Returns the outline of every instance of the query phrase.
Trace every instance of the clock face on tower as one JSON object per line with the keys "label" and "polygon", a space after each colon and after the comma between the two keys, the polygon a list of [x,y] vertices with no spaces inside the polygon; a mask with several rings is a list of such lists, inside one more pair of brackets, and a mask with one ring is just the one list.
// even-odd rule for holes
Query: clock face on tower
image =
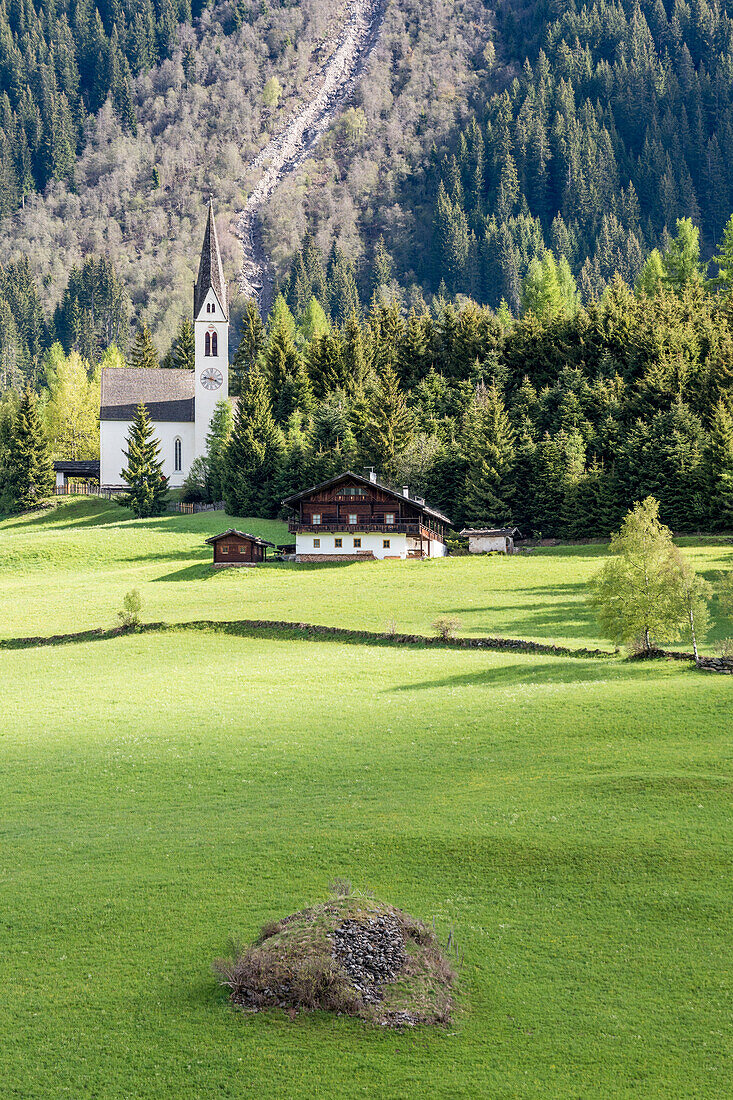
{"label": "clock face on tower", "polygon": [[220,370],[213,367],[209,367],[202,371],[201,376],[200,375],[202,386],[208,390],[214,390],[219,388],[223,382],[223,376]]}

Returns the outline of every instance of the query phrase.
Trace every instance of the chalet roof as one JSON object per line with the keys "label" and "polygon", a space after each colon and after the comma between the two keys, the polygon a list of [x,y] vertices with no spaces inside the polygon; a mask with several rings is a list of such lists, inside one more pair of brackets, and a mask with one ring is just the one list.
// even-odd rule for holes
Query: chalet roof
{"label": "chalet roof", "polygon": [[281,502],[285,505],[293,506],[312,494],[329,488],[343,481],[353,481],[362,486],[369,488],[376,488],[397,500],[406,501],[421,512],[436,518],[440,521],[450,525],[451,521],[446,515],[426,504],[424,500],[407,496],[403,493],[379,482],[368,479],[350,472],[346,472],[286,498]]}
{"label": "chalet roof", "polygon": [[463,529],[460,533],[461,537],[509,537],[513,538],[521,533],[517,527],[497,528],[487,528],[469,528]]}
{"label": "chalet roof", "polygon": [[210,545],[215,543],[226,537],[235,536],[239,538],[248,540],[258,545],[266,547],[274,547],[274,544],[257,536],[245,533],[235,529],[229,529],[205,540],[206,544]]}
{"label": "chalet roof", "polygon": [[186,369],[144,368],[104,368],[101,374],[101,401],[100,420],[130,421],[134,418],[136,407],[141,402],[145,404],[152,421],[194,422],[194,394],[195,380],[194,371]]}
{"label": "chalet roof", "polygon": [[197,280],[194,286],[194,318],[197,318],[209,289],[213,289],[225,315],[228,319],[227,295],[213,209],[213,201],[210,199]]}

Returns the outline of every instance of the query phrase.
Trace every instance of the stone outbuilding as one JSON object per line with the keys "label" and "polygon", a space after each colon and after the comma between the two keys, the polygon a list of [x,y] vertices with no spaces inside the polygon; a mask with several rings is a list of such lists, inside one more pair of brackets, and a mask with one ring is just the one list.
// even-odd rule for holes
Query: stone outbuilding
{"label": "stone outbuilding", "polygon": [[474,554],[489,553],[494,552],[510,554],[515,552],[514,542],[516,538],[522,536],[517,527],[505,528],[488,528],[465,529],[461,530],[460,535],[468,539],[469,545],[469,553]]}
{"label": "stone outbuilding", "polygon": [[254,566],[266,561],[267,547],[275,547],[272,543],[253,535],[241,532],[235,529],[230,529],[206,540],[207,544],[213,546],[213,568],[221,568],[235,566]]}

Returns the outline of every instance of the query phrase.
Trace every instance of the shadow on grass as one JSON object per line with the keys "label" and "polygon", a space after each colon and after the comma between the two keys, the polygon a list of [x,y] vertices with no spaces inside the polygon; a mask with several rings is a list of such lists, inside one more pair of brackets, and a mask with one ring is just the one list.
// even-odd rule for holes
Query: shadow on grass
{"label": "shadow on grass", "polygon": [[383,694],[399,693],[434,689],[476,687],[501,687],[517,685],[554,684],[602,683],[609,679],[637,680],[648,678],[649,668],[642,669],[610,655],[607,660],[594,659],[593,665],[584,665],[575,660],[558,660],[530,666],[526,661],[502,667],[491,667],[443,678],[420,682],[413,682],[383,690]]}
{"label": "shadow on grass", "polygon": [[153,583],[166,582],[174,582],[207,581],[218,574],[212,567],[210,560],[203,561],[200,560],[196,563],[158,577],[153,579]]}
{"label": "shadow on grass", "polygon": [[85,526],[91,527],[115,525],[132,517],[129,510],[109,501],[86,498],[58,498],[61,503],[38,512],[31,513],[24,517],[6,517],[15,520],[13,527],[17,529],[53,526],[60,528]]}

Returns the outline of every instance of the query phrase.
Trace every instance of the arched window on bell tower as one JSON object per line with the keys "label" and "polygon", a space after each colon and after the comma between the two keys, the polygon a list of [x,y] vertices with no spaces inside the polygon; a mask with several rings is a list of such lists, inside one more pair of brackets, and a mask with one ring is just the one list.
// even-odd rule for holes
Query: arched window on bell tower
{"label": "arched window on bell tower", "polygon": [[218,337],[215,331],[211,335],[211,356],[218,356]]}
{"label": "arched window on bell tower", "polygon": [[205,335],[205,356],[209,357],[212,354],[211,349],[211,334],[208,330]]}

